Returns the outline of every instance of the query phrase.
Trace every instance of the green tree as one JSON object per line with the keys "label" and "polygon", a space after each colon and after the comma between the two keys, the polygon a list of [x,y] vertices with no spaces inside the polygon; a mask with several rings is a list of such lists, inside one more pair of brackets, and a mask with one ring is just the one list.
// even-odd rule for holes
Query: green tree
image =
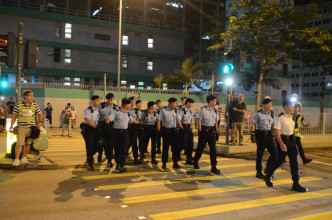
{"label": "green tree", "polygon": [[[312,36],[318,33],[318,28],[307,27],[307,23],[315,17],[319,17],[316,4],[310,4],[305,7],[293,7],[293,1],[289,0],[279,1],[281,0],[235,0],[232,6],[232,13],[234,16],[229,16],[229,23],[226,32],[220,34],[220,40],[213,45],[209,47],[209,50],[218,50],[226,46],[228,41],[232,40],[234,44],[232,48],[241,48],[247,55],[260,64],[260,70],[257,77],[256,91],[257,97],[256,108],[259,108],[261,101],[262,84],[268,76],[268,70],[272,67],[281,64],[289,63],[296,48],[296,42]],[[237,14],[240,10],[241,14]]]}
{"label": "green tree", "polygon": [[180,70],[175,70],[175,74],[172,75],[167,78],[167,83],[172,86],[173,85],[185,85],[184,93],[188,95],[188,83],[195,84],[194,79],[201,77],[201,65],[199,64],[195,64],[194,62],[194,58],[190,57],[185,60],[182,65],[182,69]]}
{"label": "green tree", "polygon": [[161,87],[164,82],[165,82],[165,77],[164,79],[163,74],[159,74],[161,75],[155,77],[154,79],[154,83],[158,86],[159,90],[159,93],[161,93]]}

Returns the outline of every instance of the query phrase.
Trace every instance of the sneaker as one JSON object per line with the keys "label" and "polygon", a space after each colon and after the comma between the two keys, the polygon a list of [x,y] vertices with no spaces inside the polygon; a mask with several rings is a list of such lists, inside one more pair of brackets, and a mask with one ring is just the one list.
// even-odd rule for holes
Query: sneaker
{"label": "sneaker", "polygon": [[33,161],[37,161],[38,160],[42,157],[42,153],[41,155],[40,151],[38,155],[34,155]]}
{"label": "sneaker", "polygon": [[19,159],[15,159],[13,165],[13,167],[16,167],[20,165],[20,160]]}
{"label": "sneaker", "polygon": [[28,164],[29,163],[27,159],[27,157],[23,157],[21,160],[21,164]]}

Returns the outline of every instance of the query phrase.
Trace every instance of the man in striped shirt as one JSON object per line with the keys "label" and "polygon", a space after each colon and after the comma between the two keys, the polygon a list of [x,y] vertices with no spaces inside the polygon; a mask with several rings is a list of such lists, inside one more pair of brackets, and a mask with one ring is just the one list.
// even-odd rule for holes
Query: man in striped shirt
{"label": "man in striped shirt", "polygon": [[[18,166],[21,164],[28,164],[27,155],[30,149],[30,145],[32,141],[30,137],[31,133],[31,126],[35,126],[39,129],[42,125],[42,113],[38,105],[33,100],[33,92],[29,90],[25,90],[23,93],[24,102],[18,102],[15,106],[13,112],[11,125],[10,129],[13,129],[14,124],[17,118],[17,127],[18,125],[17,134],[17,142],[15,152],[15,160],[13,164],[14,167]],[[22,151],[23,145],[24,147],[23,156],[21,160],[19,159]],[[36,116],[38,116],[38,123],[36,123]]]}

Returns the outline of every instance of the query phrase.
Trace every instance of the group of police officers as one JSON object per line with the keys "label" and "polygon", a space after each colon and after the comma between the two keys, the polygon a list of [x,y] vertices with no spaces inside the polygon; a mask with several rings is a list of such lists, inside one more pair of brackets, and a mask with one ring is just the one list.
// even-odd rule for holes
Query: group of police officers
{"label": "group of police officers", "polygon": [[[117,106],[113,103],[114,95],[110,92],[106,97],[106,102],[100,103],[100,96],[91,96],[91,105],[84,110],[84,121],[81,125],[82,132],[86,145],[87,169],[94,171],[94,154],[98,152],[98,162],[102,162],[102,155],[104,150],[108,161],[107,166],[113,168],[112,159],[115,159],[117,173],[125,172],[126,161],[130,159],[128,153],[131,146],[133,155],[133,164],[143,164],[149,142],[151,142],[151,163],[157,165],[156,154],[160,153],[161,137],[163,142],[162,146],[162,169],[167,169],[167,164],[169,157],[169,148],[171,147],[173,166],[174,170],[181,168],[177,161],[181,160],[180,154],[183,149],[186,156],[186,164],[193,165],[194,169],[199,169],[199,162],[207,142],[210,149],[211,172],[218,175],[221,171],[217,169],[216,148],[216,135],[219,131],[218,121],[219,115],[216,109],[217,99],[213,94],[206,97],[207,105],[201,108],[198,114],[198,143],[194,158],[193,155],[193,133],[191,128],[193,99],[184,97],[181,100],[182,104],[177,107],[177,99],[173,97],[168,99],[168,105],[163,107],[160,100],[147,102],[147,109],[142,110],[142,102],[134,97],[122,99],[121,106]],[[262,101],[262,108],[253,116],[252,136],[257,144],[256,177],[263,179],[268,187],[273,187],[271,180],[276,169],[282,165],[287,154],[289,158],[293,183],[292,191],[307,192],[306,188],[302,187],[299,182],[300,176],[298,162],[298,151],[296,145],[301,140],[295,138],[296,132],[294,120],[298,120],[306,127],[302,116],[298,116],[299,112],[293,112],[293,103],[288,99],[283,101],[284,112],[275,117],[272,108],[272,102],[269,96]],[[262,159],[265,148],[270,154],[266,165],[265,176],[262,172]],[[310,162],[304,156],[302,152],[304,164]]]}

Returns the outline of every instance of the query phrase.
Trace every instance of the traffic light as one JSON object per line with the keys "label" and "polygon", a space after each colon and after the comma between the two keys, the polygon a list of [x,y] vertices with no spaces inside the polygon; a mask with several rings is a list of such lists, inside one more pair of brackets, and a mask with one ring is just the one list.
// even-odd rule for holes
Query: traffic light
{"label": "traffic light", "polygon": [[37,58],[37,54],[39,50],[37,45],[35,41],[27,40],[25,44],[24,55],[24,68],[29,69],[33,69],[37,67],[38,62]]}
{"label": "traffic light", "polygon": [[8,81],[6,80],[1,80],[0,85],[1,88],[5,88],[8,87]]}
{"label": "traffic light", "polygon": [[11,32],[7,33],[9,34],[4,35],[0,35],[0,62],[2,62],[6,64],[6,65],[10,67],[14,67],[15,65],[15,35]]}

